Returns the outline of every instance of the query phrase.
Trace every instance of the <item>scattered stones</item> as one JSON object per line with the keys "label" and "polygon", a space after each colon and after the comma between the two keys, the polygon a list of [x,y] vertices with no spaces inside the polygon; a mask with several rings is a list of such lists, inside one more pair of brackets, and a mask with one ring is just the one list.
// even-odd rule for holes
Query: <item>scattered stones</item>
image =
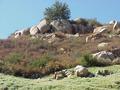
{"label": "scattered stones", "polygon": [[62,39],[66,38],[66,35],[62,32],[56,32],[55,35],[55,37]]}
{"label": "scattered stones", "polygon": [[56,72],[55,71],[53,78],[57,80],[61,79],[65,77],[67,77],[67,76],[64,70]]}
{"label": "scattered stones", "polygon": [[94,77],[95,75],[89,72],[88,69],[80,65],[78,65],[73,69],[75,70],[68,70],[66,69],[61,71],[55,72],[53,78],[57,80],[61,79],[65,77],[68,77],[69,78],[73,76],[82,77]]}
{"label": "scattered stones", "polygon": [[101,34],[103,33],[94,33],[86,37],[86,43],[88,43],[90,41],[95,41],[96,39],[100,39],[102,37],[107,37],[104,35]]}

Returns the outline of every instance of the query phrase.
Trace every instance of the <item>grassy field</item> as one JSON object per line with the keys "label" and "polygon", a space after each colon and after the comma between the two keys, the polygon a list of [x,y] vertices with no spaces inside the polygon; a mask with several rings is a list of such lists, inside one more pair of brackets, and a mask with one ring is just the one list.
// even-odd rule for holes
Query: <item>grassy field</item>
{"label": "grassy field", "polygon": [[112,71],[113,73],[112,75],[104,76],[106,77],[100,76],[92,78],[82,78],[73,76],[69,78],[65,78],[60,80],[56,80],[52,79],[52,77],[51,76],[45,77],[41,79],[26,79],[18,77],[16,77],[8,75],[0,74],[0,90],[120,90],[120,65],[113,65],[115,66],[101,67],[95,67],[89,68],[89,72],[90,71],[94,73],[98,70],[101,70],[106,69]]}

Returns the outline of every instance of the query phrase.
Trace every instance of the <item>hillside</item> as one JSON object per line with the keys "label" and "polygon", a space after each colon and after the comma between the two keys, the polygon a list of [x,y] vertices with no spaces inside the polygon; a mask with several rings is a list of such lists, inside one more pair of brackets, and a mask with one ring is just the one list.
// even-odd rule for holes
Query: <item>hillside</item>
{"label": "hillside", "polygon": [[96,21],[92,20],[80,19],[75,20],[55,20],[48,24],[46,19],[44,19],[34,26],[23,30],[17,31],[11,35],[8,39],[0,40],[0,74],[1,78],[0,79],[0,85],[1,89],[6,90],[14,90],[18,89],[18,90],[22,89],[26,90],[30,89],[31,90],[109,90],[119,90],[120,85],[119,81],[120,73],[119,69],[120,61],[120,22],[116,21],[112,21],[106,24],[101,24]]}

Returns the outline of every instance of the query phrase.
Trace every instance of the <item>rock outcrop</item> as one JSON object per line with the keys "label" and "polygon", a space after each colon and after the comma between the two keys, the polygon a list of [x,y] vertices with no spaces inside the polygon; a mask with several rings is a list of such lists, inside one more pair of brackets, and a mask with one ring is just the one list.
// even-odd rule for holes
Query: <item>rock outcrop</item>
{"label": "rock outcrop", "polygon": [[72,26],[69,21],[65,20],[61,19],[63,20],[55,20],[50,23],[51,26],[52,24],[52,26],[55,30],[56,31],[60,31],[66,33],[72,34],[73,33],[72,28]]}
{"label": "rock outcrop", "polygon": [[39,34],[40,32],[37,26],[32,26],[30,30],[30,35],[34,36],[35,35]]}
{"label": "rock outcrop", "polygon": [[39,28],[40,33],[42,33],[42,34],[50,32],[50,26],[46,19],[44,19],[41,21],[40,22],[37,26],[38,30]]}
{"label": "rock outcrop", "polygon": [[17,31],[13,34],[14,38],[17,38],[23,35],[29,35],[30,33],[29,32],[30,28],[26,28],[26,29],[19,30]]}
{"label": "rock outcrop", "polygon": [[94,54],[93,53],[93,57],[99,59],[97,60],[104,59],[108,59],[113,60],[115,57],[113,53],[112,52],[102,51]]}
{"label": "rock outcrop", "polygon": [[42,34],[50,32],[50,26],[45,18],[44,20],[43,18],[42,22],[41,20],[39,24],[32,27],[31,27],[30,31],[30,35],[36,35],[40,33],[42,33]]}

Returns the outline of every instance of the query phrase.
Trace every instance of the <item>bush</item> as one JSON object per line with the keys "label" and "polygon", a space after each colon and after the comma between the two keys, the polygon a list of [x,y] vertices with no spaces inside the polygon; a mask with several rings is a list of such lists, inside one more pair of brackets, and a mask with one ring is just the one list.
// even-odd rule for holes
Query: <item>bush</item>
{"label": "bush", "polygon": [[91,56],[93,55],[87,54],[84,55],[78,59],[81,65],[89,67],[92,66],[101,66],[101,64],[99,62],[98,63],[96,59]]}
{"label": "bush", "polygon": [[81,24],[85,26],[88,25],[97,27],[95,26],[101,26],[102,24],[95,19],[89,19],[82,18],[78,19],[76,22],[75,20],[76,24]]}
{"label": "bush", "polygon": [[88,19],[87,21],[89,25],[91,25],[97,27],[103,25],[95,19]]}
{"label": "bush", "polygon": [[62,3],[58,1],[57,1],[50,7],[46,8],[44,14],[46,19],[49,21],[55,20],[68,19],[70,18],[70,9],[69,9],[67,4],[66,3]]}
{"label": "bush", "polygon": [[20,62],[23,58],[23,55],[19,53],[10,53],[9,55],[5,57],[5,61],[11,64],[16,64]]}
{"label": "bush", "polygon": [[31,67],[35,67],[36,68],[41,67],[45,67],[49,61],[54,60],[52,59],[54,58],[49,55],[45,55],[41,57],[34,60],[32,60],[32,62],[30,64]]}

